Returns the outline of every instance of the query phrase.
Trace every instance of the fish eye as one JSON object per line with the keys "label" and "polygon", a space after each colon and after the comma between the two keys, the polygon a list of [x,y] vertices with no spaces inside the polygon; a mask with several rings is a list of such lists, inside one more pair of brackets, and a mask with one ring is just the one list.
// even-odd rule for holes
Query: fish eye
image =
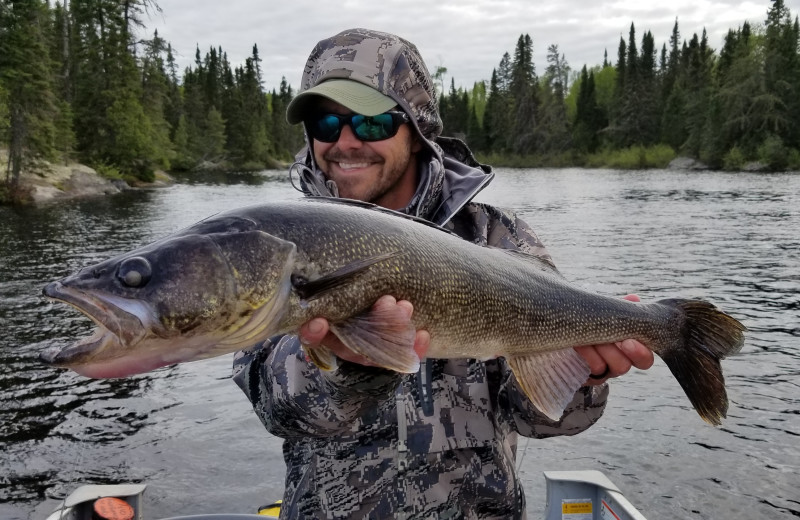
{"label": "fish eye", "polygon": [[120,265],[117,274],[118,279],[126,286],[134,288],[146,285],[150,280],[152,273],[152,269],[149,263],[145,258],[139,257],[134,257],[124,260]]}

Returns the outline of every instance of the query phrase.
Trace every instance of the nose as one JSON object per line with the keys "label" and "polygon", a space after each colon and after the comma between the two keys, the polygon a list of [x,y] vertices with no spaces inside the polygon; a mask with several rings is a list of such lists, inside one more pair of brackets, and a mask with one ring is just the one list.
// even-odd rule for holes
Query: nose
{"label": "nose", "polygon": [[344,125],[341,131],[338,139],[337,144],[340,149],[354,149],[362,147],[363,142],[356,137],[349,125]]}

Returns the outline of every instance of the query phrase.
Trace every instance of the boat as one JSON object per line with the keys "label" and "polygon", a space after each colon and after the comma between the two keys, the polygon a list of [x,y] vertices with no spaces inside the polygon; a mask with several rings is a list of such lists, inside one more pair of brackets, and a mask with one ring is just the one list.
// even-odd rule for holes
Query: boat
{"label": "boat", "polygon": [[647,520],[622,493],[618,487],[602,472],[594,470],[582,470],[580,471],[556,471],[544,472],[547,488],[547,499],[544,520]]}
{"label": "boat", "polygon": [[[575,471],[545,471],[547,496],[544,520],[647,520],[625,497],[618,487],[602,472],[593,470]],[[72,492],[46,520],[91,520],[108,513],[108,520],[125,518],[129,520],[151,520],[143,512],[143,496],[147,484],[118,484],[114,485],[82,485]],[[171,517],[160,520],[262,520],[270,518],[278,518],[280,505],[279,501],[259,508],[255,514],[206,514]]]}

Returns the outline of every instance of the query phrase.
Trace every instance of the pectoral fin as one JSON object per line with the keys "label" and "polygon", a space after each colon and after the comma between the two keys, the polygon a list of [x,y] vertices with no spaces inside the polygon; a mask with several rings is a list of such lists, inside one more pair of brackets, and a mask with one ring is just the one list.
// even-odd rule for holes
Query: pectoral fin
{"label": "pectoral fin", "polygon": [[341,322],[331,324],[331,331],[349,348],[354,352],[367,358],[377,366],[403,373],[414,373],[419,370],[420,360],[413,348],[417,329],[391,305],[390,307],[372,308],[366,312],[355,316]]}
{"label": "pectoral fin", "polygon": [[396,251],[370,257],[352,262],[334,271],[313,280],[307,280],[303,278],[293,277],[292,283],[297,294],[304,300],[310,301],[351,282],[355,277],[371,266],[383,261],[390,259],[403,253]]}
{"label": "pectoral fin", "polygon": [[572,348],[521,356],[508,357],[507,360],[521,388],[537,409],[554,421],[560,420],[566,407],[573,398],[574,394],[586,381],[590,373],[590,369],[582,357]]}

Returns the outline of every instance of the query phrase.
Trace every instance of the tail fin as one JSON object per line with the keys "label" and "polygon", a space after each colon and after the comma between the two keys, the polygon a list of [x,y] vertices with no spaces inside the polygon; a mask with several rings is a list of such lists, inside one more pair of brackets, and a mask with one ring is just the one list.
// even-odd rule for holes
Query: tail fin
{"label": "tail fin", "polygon": [[657,302],[681,310],[686,317],[681,330],[682,345],[678,348],[670,348],[660,354],[674,376],[678,381],[696,410],[703,419],[713,425],[721,425],[721,419],[727,416],[728,402],[720,360],[739,352],[743,345],[745,326],[735,319],[721,311],[711,304],[700,300],[688,300],[672,299]]}

